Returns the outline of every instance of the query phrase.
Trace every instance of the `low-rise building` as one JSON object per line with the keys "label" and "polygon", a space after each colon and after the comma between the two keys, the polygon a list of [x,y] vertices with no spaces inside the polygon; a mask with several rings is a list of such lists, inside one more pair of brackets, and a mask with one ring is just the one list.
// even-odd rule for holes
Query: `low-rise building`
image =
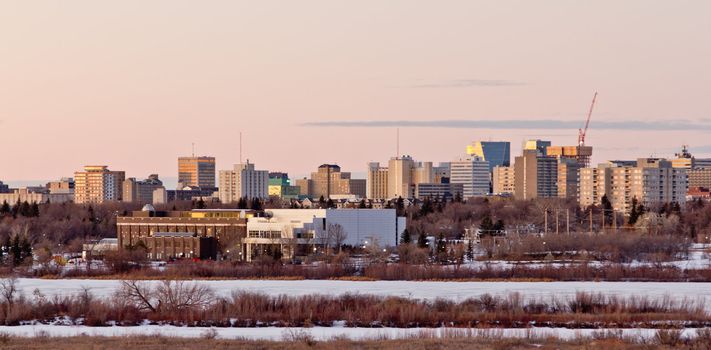
{"label": "low-rise building", "polygon": [[237,248],[234,255],[240,256],[239,248],[246,233],[247,221],[254,213],[249,210],[226,209],[181,211],[171,211],[167,212],[155,211],[151,205],[145,205],[142,211],[135,211],[129,216],[118,216],[117,221],[117,234],[119,249],[144,245],[148,248],[148,258],[161,260],[184,257],[188,258],[215,259],[218,253],[226,254],[227,250]]}

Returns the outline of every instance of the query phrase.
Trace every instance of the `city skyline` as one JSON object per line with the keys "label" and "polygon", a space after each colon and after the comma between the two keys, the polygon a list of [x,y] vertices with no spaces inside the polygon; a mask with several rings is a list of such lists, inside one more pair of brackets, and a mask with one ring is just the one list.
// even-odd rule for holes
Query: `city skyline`
{"label": "city skyline", "polygon": [[426,161],[449,161],[463,156],[465,145],[476,140],[510,140],[512,154],[519,154],[522,140],[537,137],[561,145],[574,145],[594,90],[600,94],[586,142],[595,148],[592,165],[610,159],[631,159],[648,156],[671,157],[686,143],[699,158],[711,155],[710,116],[704,101],[711,73],[706,66],[711,57],[711,44],[705,37],[711,27],[706,15],[711,9],[709,2],[693,1],[683,6],[665,2],[640,1],[575,4],[559,1],[535,4],[523,1],[484,2],[456,1],[443,8],[437,1],[412,4],[405,2],[352,4],[324,1],[301,4],[274,2],[215,2],[208,6],[192,6],[184,2],[126,2],[107,4],[79,1],[63,4],[4,3],[0,5],[0,53],[4,58],[0,70],[0,129],[4,131],[0,146],[6,150],[0,180],[10,183],[67,177],[87,163],[105,164],[140,179],[156,172],[168,181],[177,175],[175,158],[191,155],[191,143],[196,143],[196,154],[215,156],[217,171],[239,163],[239,132],[244,133],[243,157],[265,169],[285,172],[300,178],[322,163],[335,163],[363,179],[369,161],[385,162],[395,154],[395,128],[400,127],[400,152]]}

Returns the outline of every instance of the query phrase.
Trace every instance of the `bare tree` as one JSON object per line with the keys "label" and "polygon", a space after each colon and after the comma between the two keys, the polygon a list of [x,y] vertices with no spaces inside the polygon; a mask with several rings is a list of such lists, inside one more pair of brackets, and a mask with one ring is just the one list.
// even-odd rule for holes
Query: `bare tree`
{"label": "bare tree", "polygon": [[14,277],[4,279],[0,280],[0,295],[5,303],[9,305],[13,305],[17,296],[18,292],[17,283],[17,279]]}
{"label": "bare tree", "polygon": [[154,312],[161,312],[184,311],[197,309],[207,307],[215,300],[215,295],[213,290],[207,286],[196,283],[186,283],[185,281],[165,280],[155,287],[149,282],[141,282],[134,280],[123,280],[117,296],[130,302],[141,310],[148,310]]}
{"label": "bare tree", "polygon": [[343,244],[347,238],[347,234],[345,230],[342,225],[335,223],[337,224],[329,224],[327,230],[327,244],[329,247],[332,242],[338,248],[338,252],[341,253]]}

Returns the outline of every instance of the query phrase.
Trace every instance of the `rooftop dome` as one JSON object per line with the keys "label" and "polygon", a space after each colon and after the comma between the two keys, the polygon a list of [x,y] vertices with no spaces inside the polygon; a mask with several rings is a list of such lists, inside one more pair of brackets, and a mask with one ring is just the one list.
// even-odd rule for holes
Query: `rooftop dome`
{"label": "rooftop dome", "polygon": [[155,212],[155,210],[154,206],[150,204],[147,204],[143,206],[142,211],[153,212]]}

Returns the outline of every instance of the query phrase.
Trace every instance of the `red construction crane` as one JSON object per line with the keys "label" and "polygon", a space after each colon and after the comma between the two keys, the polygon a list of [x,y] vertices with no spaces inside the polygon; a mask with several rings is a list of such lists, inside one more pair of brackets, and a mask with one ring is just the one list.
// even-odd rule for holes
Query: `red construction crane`
{"label": "red construction crane", "polygon": [[590,107],[585,124],[584,129],[579,129],[579,133],[578,142],[579,146],[584,146],[585,144],[585,139],[588,128],[595,103],[596,102],[597,92],[595,92]]}

